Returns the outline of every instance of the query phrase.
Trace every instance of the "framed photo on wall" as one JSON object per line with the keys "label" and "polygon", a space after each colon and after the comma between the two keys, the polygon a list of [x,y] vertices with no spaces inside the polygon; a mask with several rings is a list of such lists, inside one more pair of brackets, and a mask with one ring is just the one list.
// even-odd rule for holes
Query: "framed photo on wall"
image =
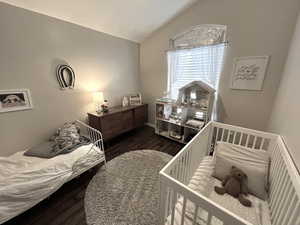
{"label": "framed photo on wall", "polygon": [[242,57],[236,58],[234,59],[234,63],[231,81],[231,89],[248,90],[258,90],[256,91],[262,90],[264,78],[266,73],[269,60],[269,56],[251,56],[249,57]]}
{"label": "framed photo on wall", "polygon": [[7,112],[15,111],[32,109],[33,105],[30,93],[31,92],[27,89],[21,89],[17,90],[0,90],[0,113]]}

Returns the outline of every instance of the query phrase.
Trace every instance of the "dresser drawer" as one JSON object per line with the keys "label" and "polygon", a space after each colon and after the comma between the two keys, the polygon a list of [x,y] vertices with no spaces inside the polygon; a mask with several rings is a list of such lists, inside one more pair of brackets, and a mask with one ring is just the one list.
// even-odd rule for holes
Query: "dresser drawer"
{"label": "dresser drawer", "polygon": [[115,136],[119,134],[123,130],[122,121],[122,113],[115,113],[117,114],[108,115],[101,118],[101,131],[105,139],[114,137]]}
{"label": "dresser drawer", "polygon": [[123,130],[124,132],[132,129],[133,129],[134,125],[133,111],[131,110],[123,112],[122,113]]}
{"label": "dresser drawer", "polygon": [[147,122],[147,112],[148,114],[147,106],[145,105],[139,107],[134,109],[134,120],[135,124],[134,125],[135,127],[139,127],[143,125]]}

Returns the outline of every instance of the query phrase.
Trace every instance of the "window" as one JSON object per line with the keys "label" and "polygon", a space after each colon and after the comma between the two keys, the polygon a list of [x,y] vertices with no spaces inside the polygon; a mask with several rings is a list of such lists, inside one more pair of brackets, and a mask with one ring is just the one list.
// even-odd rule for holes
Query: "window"
{"label": "window", "polygon": [[226,44],[222,43],[222,44],[203,46],[190,49],[186,49],[170,51],[168,53],[168,91],[172,99],[177,99],[178,95],[178,90],[183,86],[191,82],[196,80],[200,80],[207,83],[217,90],[223,60],[224,51]]}

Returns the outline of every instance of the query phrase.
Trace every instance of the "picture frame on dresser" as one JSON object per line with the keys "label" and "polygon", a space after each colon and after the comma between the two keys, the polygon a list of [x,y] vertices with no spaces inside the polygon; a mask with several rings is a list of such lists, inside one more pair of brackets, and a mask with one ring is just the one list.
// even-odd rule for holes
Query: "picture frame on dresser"
{"label": "picture frame on dresser", "polygon": [[132,95],[129,96],[129,104],[133,106],[137,105],[141,105],[142,103],[142,98],[140,93]]}

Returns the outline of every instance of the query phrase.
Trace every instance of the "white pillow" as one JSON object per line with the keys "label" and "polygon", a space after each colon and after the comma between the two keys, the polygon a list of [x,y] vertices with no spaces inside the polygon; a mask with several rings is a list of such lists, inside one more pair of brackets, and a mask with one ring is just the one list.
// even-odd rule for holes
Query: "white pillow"
{"label": "white pillow", "polygon": [[269,162],[270,158],[268,153],[263,150],[256,150],[241,146],[223,142],[218,142],[214,153],[215,167],[213,176],[223,181],[226,175],[230,174],[231,167],[235,166],[243,171],[248,177],[248,186],[249,192],[259,198],[265,200],[267,197],[266,188],[268,184],[268,180],[267,179]]}

